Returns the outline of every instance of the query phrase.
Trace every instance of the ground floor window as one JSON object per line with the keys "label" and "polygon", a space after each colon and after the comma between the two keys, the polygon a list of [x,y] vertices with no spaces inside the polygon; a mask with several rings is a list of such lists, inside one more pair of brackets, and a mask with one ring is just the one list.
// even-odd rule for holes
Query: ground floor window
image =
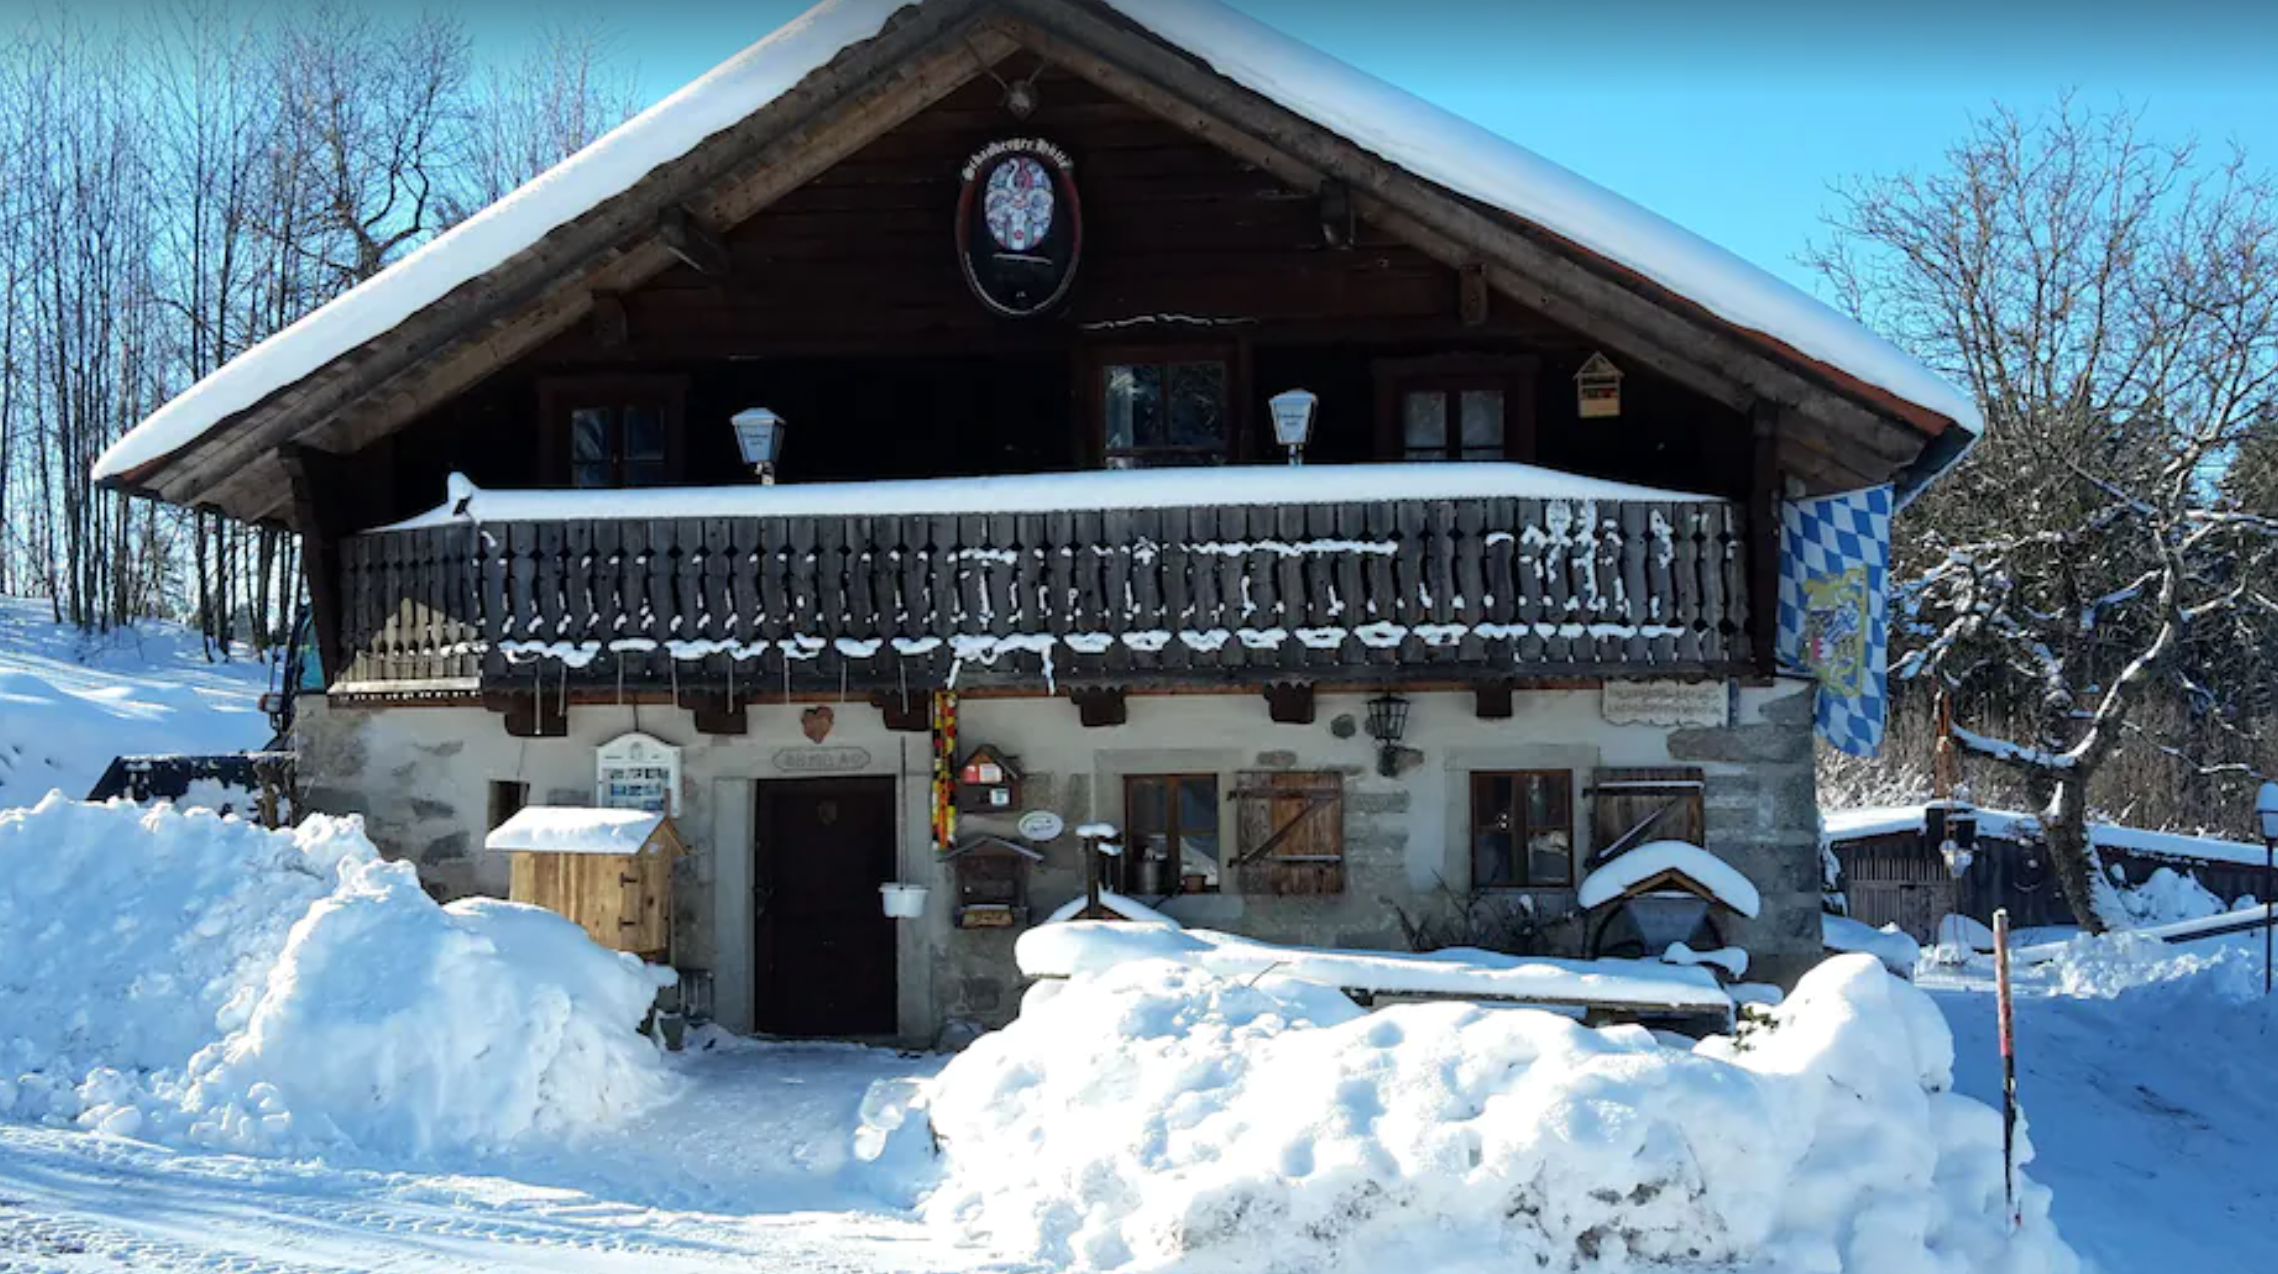
{"label": "ground floor window", "polygon": [[1471,777],[1472,833],[1472,881],[1474,888],[1571,886],[1574,882],[1574,850],[1572,830],[1572,772],[1561,769],[1475,773]]}
{"label": "ground floor window", "polygon": [[1217,892],[1220,888],[1221,870],[1217,777],[1209,774],[1133,775],[1125,778],[1125,851],[1115,870],[1119,890],[1138,896]]}

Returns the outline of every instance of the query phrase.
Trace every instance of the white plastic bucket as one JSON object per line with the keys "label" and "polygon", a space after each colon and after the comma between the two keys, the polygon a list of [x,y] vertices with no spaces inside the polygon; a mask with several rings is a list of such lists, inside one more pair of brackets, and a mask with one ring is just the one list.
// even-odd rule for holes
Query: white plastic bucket
{"label": "white plastic bucket", "polygon": [[925,886],[901,883],[887,883],[879,886],[885,916],[897,919],[913,919],[922,916],[929,889]]}

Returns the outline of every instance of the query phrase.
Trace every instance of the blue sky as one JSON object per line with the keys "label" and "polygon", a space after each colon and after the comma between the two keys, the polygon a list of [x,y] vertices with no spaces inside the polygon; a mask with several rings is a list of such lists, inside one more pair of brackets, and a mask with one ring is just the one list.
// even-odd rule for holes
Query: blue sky
{"label": "blue sky", "polygon": [[[2037,110],[2070,88],[2098,107],[2122,102],[2143,110],[2154,137],[2244,144],[2263,167],[2278,166],[2278,2],[2172,0],[2162,3],[1926,0],[1876,3],[1625,0],[1546,4],[1527,0],[1233,0],[1238,7],[1408,90],[1465,115],[1809,288],[1813,280],[1792,258],[1818,230],[1829,183],[1840,176],[1926,167],[1993,102]],[[632,23],[618,6],[583,5],[610,28],[617,56],[637,68],[643,101],[663,96],[807,7],[801,0],[689,0]],[[476,3],[464,7],[481,56],[511,56],[527,37],[528,9]]]}

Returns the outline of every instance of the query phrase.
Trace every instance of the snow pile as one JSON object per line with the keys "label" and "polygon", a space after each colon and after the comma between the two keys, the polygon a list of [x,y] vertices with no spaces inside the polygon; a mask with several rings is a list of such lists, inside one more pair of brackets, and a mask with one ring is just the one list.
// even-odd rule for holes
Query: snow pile
{"label": "snow pile", "polygon": [[1875,956],[1890,971],[1902,977],[1911,977],[1922,954],[1918,943],[1892,923],[1878,929],[1848,917],[1822,912],[1821,921],[1823,945],[1828,951],[1843,953],[1859,952]]}
{"label": "snow pile", "polygon": [[951,1061],[930,1095],[931,1120],[945,1152],[944,1179],[922,1206],[927,1219],[1055,1267],[1295,1270],[1690,1267],[1814,1270],[2063,1272],[2078,1266],[2047,1220],[2048,1192],[2025,1182],[2021,1233],[2005,1233],[1998,1114],[1951,1092],[1952,1039],[1932,1002],[1861,955],[1822,964],[1765,1026],[1688,1051],[1663,1047],[1643,1028],[1589,1029],[1552,1013],[1443,1003],[1363,1012],[1326,989],[1274,975],[1239,981],[1164,961],[1123,964],[1099,976],[1034,988],[1018,1021]]}
{"label": "snow pile", "polygon": [[2130,928],[2150,928],[2221,915],[2230,907],[2191,875],[2166,867],[2157,868],[2142,884],[2132,886],[2116,883],[2111,888],[2104,914]]}
{"label": "snow pile", "polygon": [[356,820],[315,818],[284,832],[199,811],[72,803],[52,797],[30,811],[0,811],[0,1072],[0,1112],[152,1139],[271,1153],[347,1150],[416,1155],[450,1147],[494,1147],[533,1132],[565,1133],[607,1122],[661,1098],[666,1080],[653,1046],[635,1033],[658,984],[658,971],[592,945],[572,923],[534,908],[476,899],[442,908],[424,894],[410,865],[381,861]]}
{"label": "snow pile", "polygon": [[237,662],[208,664],[196,633],[158,620],[93,636],[53,621],[46,602],[27,599],[0,599],[0,808],[30,806],[55,789],[75,798],[86,796],[115,756],[144,753],[224,753],[261,747],[270,737],[269,723],[257,706],[269,672],[241,648]]}

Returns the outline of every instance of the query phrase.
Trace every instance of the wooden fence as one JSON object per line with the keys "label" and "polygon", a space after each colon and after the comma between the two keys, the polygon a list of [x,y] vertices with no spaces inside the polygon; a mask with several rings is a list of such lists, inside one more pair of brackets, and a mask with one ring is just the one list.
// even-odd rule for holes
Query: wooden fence
{"label": "wooden fence", "polygon": [[342,640],[354,686],[579,681],[773,688],[782,683],[914,688],[956,684],[1383,680],[1437,668],[1526,676],[1618,671],[1732,671],[1749,662],[1747,538],[1740,509],[1724,502],[1610,502],[1491,499],[1051,512],[976,516],[892,516],[515,522],[364,533],[342,546]]}

